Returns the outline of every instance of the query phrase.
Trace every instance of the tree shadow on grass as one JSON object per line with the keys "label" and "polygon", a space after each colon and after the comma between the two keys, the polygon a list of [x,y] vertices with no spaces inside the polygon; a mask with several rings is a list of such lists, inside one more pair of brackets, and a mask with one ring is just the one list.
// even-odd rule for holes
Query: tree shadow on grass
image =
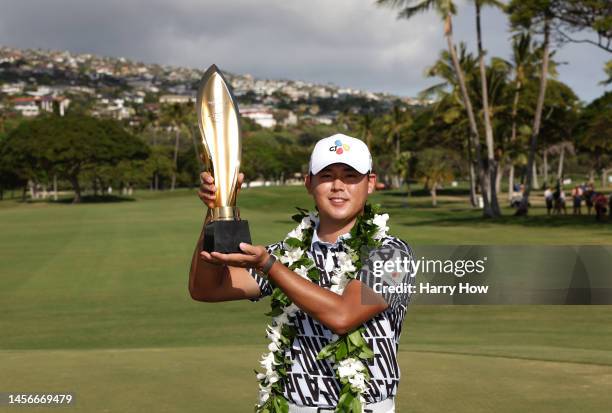
{"label": "tree shadow on grass", "polygon": [[[612,230],[612,221],[608,217],[603,221],[597,221],[593,215],[572,216],[574,215],[558,216],[536,215],[524,217],[518,217],[508,214],[496,219],[484,218],[479,210],[467,210],[452,212],[448,210],[437,212],[433,210],[428,210],[424,219],[417,219],[410,222],[400,223],[400,225],[415,227],[416,226],[444,226],[448,227],[457,226],[475,226],[485,224],[491,224],[503,226],[517,226],[545,228],[607,228]],[[418,214],[422,217],[425,214]],[[396,210],[401,208],[391,208]]]}
{"label": "tree shadow on grass", "polygon": [[[81,197],[81,204],[111,203],[130,202],[136,201],[136,199],[131,197],[118,196],[114,195],[87,195]],[[74,198],[70,197],[61,198],[56,201],[54,200],[47,200],[48,203],[67,204],[72,204]]]}
{"label": "tree shadow on grass", "polygon": [[[430,191],[422,188],[410,190],[410,194],[406,191],[391,190],[385,191],[380,191],[379,193],[384,196],[397,198],[408,197],[430,197]],[[469,188],[446,188],[437,190],[437,196],[469,196],[470,193]]]}

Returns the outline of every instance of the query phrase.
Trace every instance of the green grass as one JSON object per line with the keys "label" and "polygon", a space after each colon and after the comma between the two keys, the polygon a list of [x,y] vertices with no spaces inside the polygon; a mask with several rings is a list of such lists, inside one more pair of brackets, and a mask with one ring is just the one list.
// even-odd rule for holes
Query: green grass
{"label": "green grass", "polygon": [[[249,412],[256,399],[256,385],[252,372],[266,343],[264,336],[266,303],[237,302],[214,304],[193,302],[187,292],[188,267],[205,209],[191,190],[154,194],[138,191],[135,202],[82,204],[0,202],[0,393],[10,391],[30,392],[73,391],[77,396],[76,410],[86,412],[197,412]],[[415,305],[410,308],[404,326],[399,358],[403,376],[398,398],[399,412],[535,412],[610,411],[612,396],[612,306],[437,306]],[[481,220],[479,212],[468,208],[459,191],[442,194],[439,208],[431,208],[427,197],[407,198],[400,193],[379,193],[373,197],[391,213],[392,232],[414,245],[449,244],[531,244],[535,245],[612,244],[612,223],[597,224],[592,217],[546,217],[541,208],[533,208],[525,220],[507,215],[499,221]],[[301,187],[244,189],[239,202],[243,216],[249,220],[255,243],[275,242],[291,228],[292,206],[312,206]]]}

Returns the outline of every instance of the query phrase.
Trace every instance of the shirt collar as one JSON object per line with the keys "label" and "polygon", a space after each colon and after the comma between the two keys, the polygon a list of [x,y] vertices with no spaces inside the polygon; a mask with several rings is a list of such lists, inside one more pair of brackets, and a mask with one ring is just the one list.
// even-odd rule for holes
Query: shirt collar
{"label": "shirt collar", "polygon": [[348,232],[337,237],[336,241],[334,243],[330,243],[322,240],[318,237],[318,222],[315,230],[314,229],[311,244],[311,248],[316,243],[327,246],[328,247],[336,246],[342,241],[350,238],[350,232]]}

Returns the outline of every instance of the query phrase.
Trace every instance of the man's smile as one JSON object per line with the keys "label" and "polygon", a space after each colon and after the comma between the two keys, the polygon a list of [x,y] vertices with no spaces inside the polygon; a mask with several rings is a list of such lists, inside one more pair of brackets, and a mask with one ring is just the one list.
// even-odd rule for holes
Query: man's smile
{"label": "man's smile", "polygon": [[348,199],[343,197],[338,196],[334,196],[329,198],[330,202],[334,205],[342,206],[348,202]]}

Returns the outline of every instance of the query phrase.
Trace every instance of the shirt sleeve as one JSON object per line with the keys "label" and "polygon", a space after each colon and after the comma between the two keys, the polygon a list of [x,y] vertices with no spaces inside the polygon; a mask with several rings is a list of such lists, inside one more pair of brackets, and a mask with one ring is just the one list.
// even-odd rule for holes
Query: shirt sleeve
{"label": "shirt sleeve", "polygon": [[[263,298],[272,294],[273,290],[272,286],[268,280],[262,276],[253,268],[248,268],[247,270],[257,283],[259,287],[260,291],[260,295],[255,298],[251,298],[248,300],[255,302],[260,300]],[[272,244],[265,247],[270,254],[274,251],[280,248],[281,242],[274,244]]]}
{"label": "shirt sleeve", "polygon": [[390,308],[394,309],[398,306],[407,306],[411,298],[410,288],[414,288],[416,277],[414,270],[414,254],[411,248],[403,241],[397,238],[391,237],[386,237],[381,246],[368,252],[364,263],[357,277],[362,282],[384,298]]}

